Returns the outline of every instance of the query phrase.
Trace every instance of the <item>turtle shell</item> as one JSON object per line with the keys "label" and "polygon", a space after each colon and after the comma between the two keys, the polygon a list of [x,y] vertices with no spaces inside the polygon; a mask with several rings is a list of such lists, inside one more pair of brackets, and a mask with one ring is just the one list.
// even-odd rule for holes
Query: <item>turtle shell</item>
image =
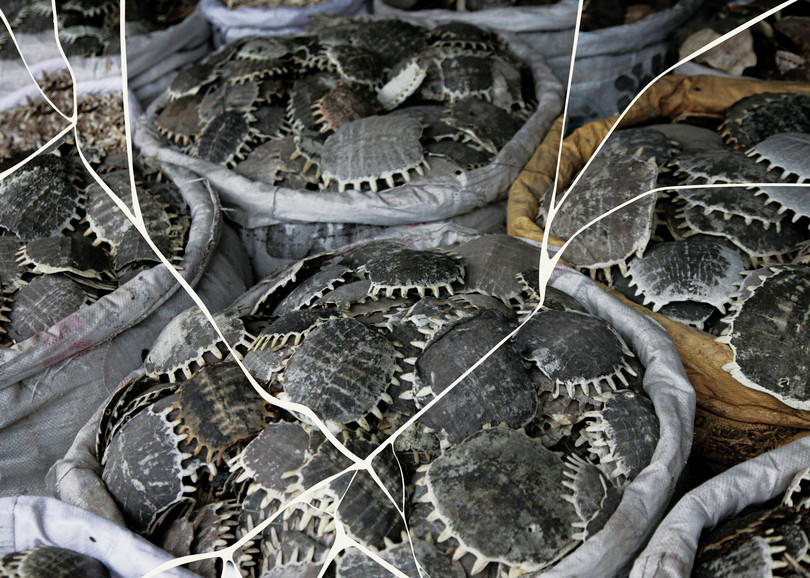
{"label": "turtle shell", "polygon": [[324,321],[310,332],[292,356],[283,376],[284,390],[291,401],[308,406],[325,422],[345,423],[357,421],[373,410],[384,395],[396,368],[396,351],[386,338],[349,317]]}
{"label": "turtle shell", "polygon": [[524,572],[535,571],[554,563],[577,545],[574,524],[581,521],[574,505],[562,496],[568,496],[565,486],[567,468],[559,457],[522,432],[501,427],[494,427],[474,434],[448,450],[428,465],[424,480],[428,490],[422,500],[429,502],[449,535],[457,539],[463,551],[473,554],[477,560],[471,573],[479,572],[490,562],[499,562]]}
{"label": "turtle shell", "polygon": [[[636,198],[655,187],[658,170],[655,160],[642,161],[631,156],[615,157],[597,155],[581,174],[582,178],[568,191],[563,199],[557,201],[559,205],[547,226],[552,235],[572,242],[565,250],[564,258],[580,267],[591,269],[605,269],[617,264],[624,269],[627,258],[634,254],[642,254],[652,235],[656,194]],[[613,213],[605,213],[633,199],[638,199]]]}
{"label": "turtle shell", "polygon": [[770,206],[763,197],[759,194],[759,190],[745,187],[702,187],[690,189],[682,189],[677,191],[677,195],[691,205],[702,207],[705,212],[720,212],[725,220],[735,216],[742,217],[749,226],[755,219],[766,229],[775,224],[779,232],[782,218],[777,205]]}
{"label": "turtle shell", "polygon": [[220,73],[218,68],[209,63],[202,62],[193,64],[181,70],[177,73],[167,89],[166,94],[169,99],[173,101],[183,97],[198,94],[203,87],[211,83],[217,79]]}
{"label": "turtle shell", "polygon": [[79,189],[74,186],[75,170],[72,163],[69,159],[52,154],[42,154],[32,159],[0,183],[0,226],[24,240],[31,240],[58,235],[66,230],[74,230],[71,221],[78,220],[78,211],[82,205],[83,196]]}
{"label": "turtle shell", "polygon": [[199,115],[199,107],[203,97],[200,93],[182,97],[168,103],[156,116],[154,122],[158,131],[172,141],[178,144],[186,145],[197,140],[204,126]]}
{"label": "turtle shell", "polygon": [[370,116],[347,123],[325,140],[322,153],[322,167],[324,186],[333,180],[337,181],[339,190],[343,191],[349,185],[359,191],[365,183],[376,193],[379,181],[383,181],[390,187],[395,186],[395,178],[409,180],[409,171],[423,172],[426,163],[420,139],[423,128],[419,122],[408,116]]}
{"label": "turtle shell", "polygon": [[[413,539],[410,543],[399,544],[389,547],[378,553],[384,560],[408,576],[419,576],[420,572],[417,568],[415,560],[418,561],[419,567],[429,576],[440,576],[450,578],[465,578],[466,574],[460,563],[452,561],[434,546],[426,541]],[[358,549],[352,549],[339,559],[336,572],[337,578],[350,578],[358,576],[363,576],[367,578],[387,578],[391,575],[389,571],[383,568],[374,560]]]}
{"label": "turtle shell", "polygon": [[16,341],[21,341],[49,328],[90,301],[88,293],[76,282],[61,274],[56,274],[36,277],[29,283],[21,288],[15,293],[13,307],[8,314],[9,321],[7,328],[8,336]]}
{"label": "turtle shell", "polygon": [[780,177],[741,152],[727,149],[687,151],[674,156],[668,166],[675,168],[673,175],[683,178],[684,184],[700,184],[729,183],[736,184],[759,183],[773,183],[781,181]]}
{"label": "turtle shell", "polygon": [[194,156],[213,163],[230,166],[235,164],[235,158],[244,159],[243,151],[245,146],[250,140],[252,133],[250,126],[251,118],[247,113],[239,111],[226,111],[213,118],[205,127],[199,137],[193,150]]}
{"label": "turtle shell", "polygon": [[[579,385],[588,396],[590,385],[600,391],[604,382],[612,389],[616,389],[614,378],[626,383],[624,372],[635,374],[627,363],[627,358],[634,356],[616,331],[605,321],[598,317],[575,311],[564,311],[548,310],[539,312],[527,321],[513,338],[517,349],[523,357],[534,362],[543,372],[559,386],[564,386],[572,398],[575,386]],[[588,343],[588,355],[582,355],[582,343]]]}
{"label": "turtle shell", "polygon": [[808,336],[808,317],[810,313],[810,267],[802,265],[791,265],[753,273],[762,276],[761,283],[746,283],[742,291],[743,295],[732,304],[732,312],[725,321],[729,325],[728,332],[717,340],[729,344],[735,358],[722,368],[745,386],[770,394],[789,406],[804,410],[810,409],[810,340]]}
{"label": "turtle shell", "polygon": [[740,148],[746,149],[774,134],[788,132],[810,132],[810,95],[798,93],[763,93],[745,97],[727,109],[726,119],[721,126],[721,134],[729,142]]}
{"label": "turtle shell", "polygon": [[643,161],[653,158],[659,167],[663,166],[669,159],[672,153],[672,147],[666,136],[658,130],[647,128],[629,128],[613,132],[602,146],[598,154],[621,156],[629,155],[634,156]]}
{"label": "turtle shell", "polygon": [[652,302],[652,310],[657,311],[671,302],[692,300],[710,304],[724,313],[731,294],[745,269],[745,264],[736,251],[715,243],[685,240],[685,241],[655,244],[642,258],[632,260],[629,265],[630,286],[636,287],[637,293],[643,296],[645,306]]}
{"label": "turtle shell", "polygon": [[[165,375],[170,381],[175,381],[183,374],[188,380],[191,376],[194,364],[201,366],[206,362],[205,358],[222,359],[224,344],[219,342],[219,337],[200,309],[194,306],[178,315],[168,323],[157,338],[144,362],[146,373],[155,379]],[[250,346],[253,337],[246,332],[242,321],[231,312],[225,311],[213,315],[214,320],[228,343],[240,354]]]}
{"label": "turtle shell", "polygon": [[30,265],[33,272],[45,274],[62,273],[72,273],[80,277],[94,278],[102,280],[104,276],[111,278],[112,274],[110,261],[106,252],[99,248],[94,246],[92,242],[82,237],[70,236],[58,236],[30,241],[18,254],[18,261],[22,267],[26,267]]}
{"label": "turtle shell", "polygon": [[795,222],[803,217],[810,217],[810,187],[794,186],[781,186],[775,185],[773,186],[764,186],[758,189],[758,193],[764,196],[768,204],[776,204],[780,213],[788,212],[791,217],[791,221]]}
{"label": "turtle shell", "polygon": [[430,427],[442,430],[451,443],[456,443],[487,425],[505,422],[511,427],[518,428],[528,424],[535,414],[537,405],[536,393],[527,371],[511,343],[505,343],[497,349],[482,363],[455,385],[452,390],[433,403],[434,398],[438,397],[507,335],[512,328],[497,309],[489,309],[474,316],[465,318],[446,327],[425,349],[416,361],[413,382],[417,405],[423,407],[433,401],[432,406],[418,420]]}
{"label": "turtle shell", "polygon": [[459,260],[452,256],[436,252],[402,249],[380,258],[370,260],[356,270],[366,273],[371,283],[370,293],[374,296],[384,290],[387,297],[392,297],[397,289],[404,298],[410,290],[415,290],[423,297],[428,289],[437,297],[443,289],[453,294],[452,283],[463,282],[464,269]]}
{"label": "turtle shell", "polygon": [[[783,179],[793,179],[799,182],[805,182],[810,181],[810,165],[807,158],[806,152],[810,142],[810,134],[790,132],[771,135],[748,150],[746,154],[757,159],[757,162],[765,162],[769,171],[778,169],[782,171],[781,175]],[[807,110],[810,114],[810,106]]]}

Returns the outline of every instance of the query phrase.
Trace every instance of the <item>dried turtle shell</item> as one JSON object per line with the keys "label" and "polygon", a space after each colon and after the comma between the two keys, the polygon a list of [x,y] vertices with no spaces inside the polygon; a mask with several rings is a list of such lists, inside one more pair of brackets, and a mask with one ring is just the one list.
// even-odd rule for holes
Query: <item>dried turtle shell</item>
{"label": "dried turtle shell", "polygon": [[[640,198],[623,208],[605,216],[607,212],[655,187],[658,170],[655,160],[642,161],[631,156],[617,157],[596,155],[573,188],[569,188],[565,199],[555,212],[547,227],[554,236],[566,240],[572,239],[571,243],[565,250],[564,258],[577,266],[592,269],[603,269],[618,264],[624,274],[626,270],[626,260],[633,254],[642,254],[652,235],[656,195],[650,195]],[[584,231],[577,233],[583,227],[587,227]]]}
{"label": "dried turtle shell", "polygon": [[[533,361],[544,374],[554,381],[557,386],[565,386],[569,396],[573,398],[575,386],[580,386],[585,394],[589,396],[589,389],[592,385],[600,393],[602,389],[602,384],[607,383],[611,389],[616,389],[614,377],[626,385],[625,371],[633,376],[635,372],[626,362],[633,354],[616,331],[603,319],[589,314],[572,311],[547,310],[538,312],[525,323],[513,339],[517,349],[523,357]],[[588,343],[587,355],[583,354],[582,344]]]}
{"label": "dried turtle shell", "polygon": [[284,389],[290,400],[308,406],[324,421],[345,424],[363,419],[366,414],[375,410],[393,377],[396,367],[396,350],[386,338],[353,319],[339,318],[325,321],[310,332],[293,354],[283,375]]}
{"label": "dried turtle shell", "polygon": [[410,116],[370,116],[347,123],[325,140],[322,153],[322,175],[325,186],[335,180],[341,192],[349,185],[359,191],[365,183],[376,193],[378,187],[377,181],[382,180],[390,187],[395,186],[395,178],[409,179],[409,172],[413,170],[422,174],[426,163],[420,139],[423,129],[421,124]]}
{"label": "dried turtle shell", "polygon": [[535,571],[552,564],[578,545],[574,524],[582,521],[573,503],[564,498],[567,467],[560,458],[523,432],[500,427],[479,431],[448,450],[428,465],[424,479],[416,482],[427,485],[427,492],[422,499],[434,507],[434,516],[444,524],[446,534],[460,542],[457,553],[469,552],[477,558],[471,573],[476,574],[490,562],[499,562],[524,572]]}
{"label": "dried turtle shell", "polygon": [[770,394],[791,407],[805,410],[810,409],[810,341],[808,337],[808,318],[810,314],[810,267],[799,265],[773,267],[768,271],[754,271],[762,283],[744,283],[740,298],[732,304],[732,312],[724,321],[729,324],[728,332],[716,340],[730,345],[735,359],[722,367],[743,385]]}
{"label": "dried turtle shell", "polygon": [[780,133],[772,135],[757,144],[745,153],[749,156],[754,157],[757,161],[767,163],[767,170],[780,169],[782,178],[786,180],[792,178],[799,182],[805,182],[810,181],[810,166],[806,153],[810,144],[810,133]]}
{"label": "dried turtle shell", "polygon": [[78,220],[78,211],[83,200],[83,194],[73,185],[75,171],[71,160],[52,154],[42,154],[32,159],[0,183],[0,226],[24,240],[36,239],[58,235],[66,230],[74,230],[71,221]]}
{"label": "dried turtle shell", "polygon": [[[511,343],[504,343],[418,419],[421,423],[444,432],[451,443],[456,443],[487,425],[505,422],[511,427],[518,428],[528,424],[535,414],[537,403],[536,393],[527,371]],[[512,328],[498,310],[490,309],[449,325],[428,345],[416,361],[414,375],[409,377],[413,382],[417,405],[422,407],[446,390],[451,384],[504,338]]]}
{"label": "dried turtle shell", "polygon": [[7,318],[11,319],[7,326],[8,336],[16,341],[25,340],[39,332],[46,330],[90,301],[88,293],[76,282],[61,274],[35,277],[31,282],[21,288],[15,293],[13,307]]}
{"label": "dried turtle shell", "polygon": [[21,266],[26,267],[30,265],[33,272],[42,274],[65,273],[72,273],[80,277],[94,278],[100,280],[105,276],[109,278],[113,278],[110,261],[106,252],[99,248],[94,246],[92,242],[82,237],[70,236],[59,236],[29,241],[18,254],[18,261]]}
{"label": "dried turtle shell", "polygon": [[[208,353],[216,359],[222,359],[224,344],[220,343],[218,335],[200,309],[194,306],[181,313],[169,322],[157,338],[143,364],[147,375],[156,378],[167,376],[170,381],[176,381],[180,373],[190,379],[192,372],[191,367],[195,364],[202,366],[205,362],[204,358]],[[213,315],[214,320],[228,343],[239,353],[239,349],[247,350],[254,338],[246,332],[242,321],[231,312],[225,311]]]}
{"label": "dried turtle shell", "polygon": [[696,301],[710,304],[724,313],[731,294],[745,269],[745,264],[737,252],[717,243],[684,240],[679,242],[659,243],[649,249],[643,258],[632,260],[629,265],[630,287],[636,287],[637,295],[643,296],[644,305],[651,303],[653,311],[659,311],[663,306],[676,301]]}
{"label": "dried turtle shell", "polygon": [[386,256],[370,260],[356,270],[366,273],[371,283],[370,292],[372,296],[384,291],[387,297],[392,297],[395,291],[399,291],[404,298],[410,290],[415,290],[423,297],[428,289],[438,298],[442,289],[453,294],[452,283],[463,282],[464,268],[455,257],[437,252],[402,249],[391,253]]}
{"label": "dried turtle shell", "polygon": [[[378,553],[384,560],[408,576],[420,576],[420,570],[416,568],[415,558],[418,562],[421,570],[429,576],[438,576],[450,578],[465,578],[466,574],[460,564],[451,560],[430,543],[420,540],[413,540],[409,543],[391,546]],[[362,552],[356,549],[351,549],[342,556],[338,562],[336,576],[340,578],[350,578],[361,576],[368,578],[387,578],[392,574]]]}
{"label": "dried turtle shell", "polygon": [[774,134],[788,132],[808,132],[810,128],[810,95],[798,93],[762,93],[745,97],[727,109],[725,122],[721,125],[721,135],[729,142],[740,148],[747,149]]}
{"label": "dried turtle shell", "polygon": [[244,148],[251,138],[252,132],[250,127],[251,117],[246,113],[239,111],[226,111],[213,118],[205,127],[199,137],[192,152],[197,157],[212,163],[228,166],[235,164],[235,159],[243,159]]}

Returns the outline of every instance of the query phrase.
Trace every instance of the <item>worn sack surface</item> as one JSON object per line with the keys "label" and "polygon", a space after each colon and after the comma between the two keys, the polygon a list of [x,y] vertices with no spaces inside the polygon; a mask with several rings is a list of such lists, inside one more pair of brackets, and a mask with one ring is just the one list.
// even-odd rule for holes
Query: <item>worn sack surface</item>
{"label": "worn sack surface", "polygon": [[[722,366],[732,360],[732,349],[706,333],[674,321],[628,301],[616,293],[618,298],[661,323],[667,330],[678,350],[690,380],[697,393],[697,412],[695,450],[715,469],[727,467],[810,433],[810,414],[787,406],[772,396],[745,387],[723,370]],[[643,94],[617,125],[619,129],[657,118],[674,119],[685,114],[720,114],[736,101],[746,96],[766,92],[810,92],[806,83],[775,82],[741,79],[729,79],[712,76],[669,76],[661,79]],[[542,241],[543,231],[534,223],[538,213],[538,201],[553,184],[562,123],[560,118],[511,188],[507,213],[507,227],[510,234]],[[559,174],[558,191],[562,191],[593,154],[619,116],[590,123],[576,130],[563,141]],[[551,244],[562,245],[560,240],[550,239]],[[756,435],[748,435],[756,429]]]}

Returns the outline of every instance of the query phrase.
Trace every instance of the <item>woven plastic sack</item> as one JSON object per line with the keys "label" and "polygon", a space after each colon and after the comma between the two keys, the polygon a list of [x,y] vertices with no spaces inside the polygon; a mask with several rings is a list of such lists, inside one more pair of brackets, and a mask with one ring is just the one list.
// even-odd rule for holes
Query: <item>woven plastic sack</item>
{"label": "woven plastic sack", "polygon": [[277,35],[294,34],[302,31],[307,25],[309,18],[316,15],[354,16],[368,13],[369,4],[367,0],[323,0],[310,6],[297,7],[281,6],[277,8],[264,8],[242,7],[231,10],[219,0],[200,0],[199,6],[213,29],[214,43],[217,48],[244,36],[255,35]]}
{"label": "woven plastic sack", "polygon": [[[589,32],[583,32],[579,34],[568,108],[571,126],[579,126],[590,121],[619,113],[648,82],[667,68],[672,62],[674,49],[668,37],[699,8],[704,0],[680,0],[675,6],[633,23]],[[568,55],[563,54],[549,58],[549,65],[555,69],[567,62]]]}
{"label": "woven plastic sack", "polygon": [[[154,115],[164,98],[156,100],[138,120],[135,141],[144,154],[156,157],[159,161],[185,166],[205,178],[218,190],[229,219],[241,227],[241,234],[260,275],[267,274],[277,260],[291,258],[294,249],[265,242],[273,233],[265,230],[273,225],[303,223],[372,225],[385,227],[411,225],[452,219],[505,199],[508,188],[543,137],[562,108],[563,86],[540,57],[532,53],[530,48],[513,34],[500,33],[513,52],[531,67],[538,97],[538,108],[488,165],[461,174],[429,179],[416,184],[410,183],[378,192],[348,190],[342,193],[310,191],[273,186],[248,179],[225,167],[194,158],[162,145],[153,126]],[[349,242],[372,237],[380,233],[381,229],[366,229],[344,240]],[[278,243],[294,244],[294,240],[285,241],[277,235]],[[295,234],[297,238],[307,238],[309,231]],[[337,237],[334,245],[322,247],[328,249],[337,248]],[[289,235],[293,228],[289,226],[284,234]]]}
{"label": "woven plastic sack", "polygon": [[178,71],[186,65],[199,60],[212,50],[211,29],[201,9],[198,5],[183,21],[164,29],[144,34],[127,37],[127,67],[128,87],[145,107],[168,87]]}
{"label": "woven plastic sack", "polygon": [[[709,334],[676,322],[636,304],[613,292],[616,297],[662,324],[677,347],[697,396],[695,451],[715,470],[723,469],[810,433],[810,413],[789,407],[770,395],[745,387],[723,370],[722,366],[732,360],[731,348],[714,340]],[[673,119],[689,114],[721,114],[733,103],[746,96],[759,93],[788,91],[810,93],[810,85],[803,83],[731,79],[712,76],[666,76],[646,91],[622,119],[617,128],[623,128],[658,118]],[[534,223],[538,213],[538,202],[553,183],[562,123],[559,118],[556,124],[510,189],[507,213],[507,229],[510,234],[542,241],[543,231]],[[618,117],[612,117],[590,123],[576,130],[563,141],[558,186],[561,192],[593,154]],[[563,241],[552,239],[553,244],[561,246]]]}
{"label": "woven plastic sack", "polygon": [[[124,578],[141,576],[160,564],[170,560],[171,556],[153,545],[143,538],[132,533],[118,525],[79,508],[52,498],[27,496],[0,498],[0,558],[6,554],[44,545],[66,548],[95,558],[103,563],[108,569],[112,578]],[[160,574],[166,578],[191,578],[197,575],[181,568],[174,568]]]}
{"label": "woven plastic sack", "polygon": [[[560,266],[555,269],[551,284],[574,297],[592,313],[606,319],[628,343],[645,366],[644,388],[651,398],[660,422],[660,438],[651,462],[624,491],[621,503],[604,528],[554,566],[540,573],[544,576],[611,576],[628,566],[662,517],[689,454],[694,413],[694,392],[689,384],[676,351],[663,328],[654,321],[639,314],[605,293],[591,280],[574,270]],[[61,499],[92,509],[108,519],[120,519],[120,514],[100,479],[101,468],[95,458],[95,437],[101,415],[100,410],[79,433],[65,459],[57,463],[51,473]],[[465,242],[479,236],[475,231],[448,225],[442,225],[401,238],[414,250],[436,246],[436,242]],[[235,301],[242,307],[251,308],[268,288],[263,280]]]}
{"label": "woven plastic sack", "polygon": [[[78,310],[49,329],[0,352],[0,404],[4,409],[0,417],[0,495],[46,494],[45,475],[52,464],[64,455],[76,433],[106,399],[123,377],[142,363],[142,356],[168,321],[193,303],[164,266],[159,265],[141,274],[91,305]],[[251,279],[248,258],[235,233],[222,222],[218,200],[213,192],[181,168],[164,167],[178,186],[190,210],[192,220],[180,273],[210,307],[221,308],[246,288]]]}
{"label": "woven plastic sack", "polygon": [[412,11],[400,9],[389,5],[383,0],[373,0],[373,13],[378,16],[399,18],[423,25],[435,25],[454,21],[458,21],[515,33],[538,54],[544,58],[557,76],[563,83],[567,83],[579,0],[561,0],[555,4],[542,6],[518,6],[486,9],[472,12],[439,9],[417,10]]}
{"label": "woven plastic sack", "polygon": [[689,575],[693,566],[701,531],[712,527],[722,520],[738,513],[748,506],[764,502],[783,494],[795,474],[807,468],[810,463],[810,438],[804,438],[740,464],[707,481],[682,497],[665,517],[645,548],[636,560],[630,574],[630,578],[676,578]]}

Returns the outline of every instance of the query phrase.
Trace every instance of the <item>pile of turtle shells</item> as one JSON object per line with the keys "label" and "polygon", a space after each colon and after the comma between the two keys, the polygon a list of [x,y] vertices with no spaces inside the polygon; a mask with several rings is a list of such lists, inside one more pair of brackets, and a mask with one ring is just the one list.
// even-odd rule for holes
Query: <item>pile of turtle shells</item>
{"label": "pile of turtle shells", "polygon": [[[416,575],[414,556],[428,576],[520,574],[552,565],[601,529],[619,503],[624,489],[649,462],[658,442],[658,418],[640,386],[644,369],[615,330],[567,295],[548,287],[543,307],[515,336],[505,339],[538,303],[538,250],[516,238],[494,234],[441,250],[413,250],[393,241],[370,241],[338,254],[326,253],[295,262],[268,276],[214,320],[263,393],[290,404],[284,410],[258,394],[200,311],[190,309],[168,324],[146,356],[143,376],[125,383],[106,406],[98,434],[97,453],[108,489],[131,527],[176,556],[209,552],[239,543],[231,559],[245,576],[316,575],[338,536],[345,536],[409,575]],[[384,576],[386,572],[359,550],[349,549],[334,558],[334,576]],[[219,558],[210,558],[188,566],[206,576],[217,575]],[[503,339],[504,343],[460,381],[453,383]]]}
{"label": "pile of turtle shells", "polygon": [[[729,108],[716,130],[685,123],[652,125],[615,131],[569,192],[569,198],[548,226],[552,235],[565,239],[596,216],[655,187],[689,184],[692,188],[650,194],[599,221],[573,241],[563,258],[601,279],[632,300],[675,320],[708,332],[731,346],[735,359],[723,368],[746,386],[769,393],[793,407],[810,410],[807,322],[809,269],[806,250],[810,235],[810,186],[802,186],[810,177],[806,151],[810,138],[810,95],[766,93],[744,98]],[[545,223],[551,202],[547,197],[540,222]]]}
{"label": "pile of turtle shells", "polygon": [[[10,168],[48,144],[57,134],[67,128],[69,122],[54,107],[66,115],[73,111],[74,83],[67,69],[53,73],[45,73],[37,79],[40,87],[51,103],[40,97],[29,99],[24,103],[0,112],[0,171]],[[88,93],[77,96],[77,114],[76,129],[82,144],[82,151],[91,163],[99,163],[104,157],[126,151],[126,138],[123,131],[109,128],[124,126],[124,115],[121,91],[112,91],[103,93]],[[64,139],[69,143],[74,137],[71,131]]]}
{"label": "pile of turtle shells", "polygon": [[318,20],[301,36],[246,37],[232,42],[179,74],[167,90],[167,100],[154,119],[156,129],[185,153],[207,161],[231,167],[239,174],[264,183],[296,189],[342,191],[347,188],[376,191],[424,177],[450,176],[487,164],[525,122],[534,104],[534,88],[528,69],[512,55],[494,33],[472,25],[456,22],[428,28],[392,19],[369,20],[338,18]]}
{"label": "pile of turtle shells", "polygon": [[[158,258],[140,234],[100,185],[84,170],[72,144],[64,143],[52,151],[36,156],[0,182],[0,316],[3,341],[19,342],[47,329],[81,307],[90,303],[160,262]],[[161,171],[153,164],[139,160],[135,165],[140,207],[152,239],[165,256],[175,260],[181,259],[190,218],[187,208],[176,186],[170,182],[165,182]],[[104,180],[126,205],[131,205],[129,172],[126,167],[126,157],[109,157],[104,165],[98,165]]]}

